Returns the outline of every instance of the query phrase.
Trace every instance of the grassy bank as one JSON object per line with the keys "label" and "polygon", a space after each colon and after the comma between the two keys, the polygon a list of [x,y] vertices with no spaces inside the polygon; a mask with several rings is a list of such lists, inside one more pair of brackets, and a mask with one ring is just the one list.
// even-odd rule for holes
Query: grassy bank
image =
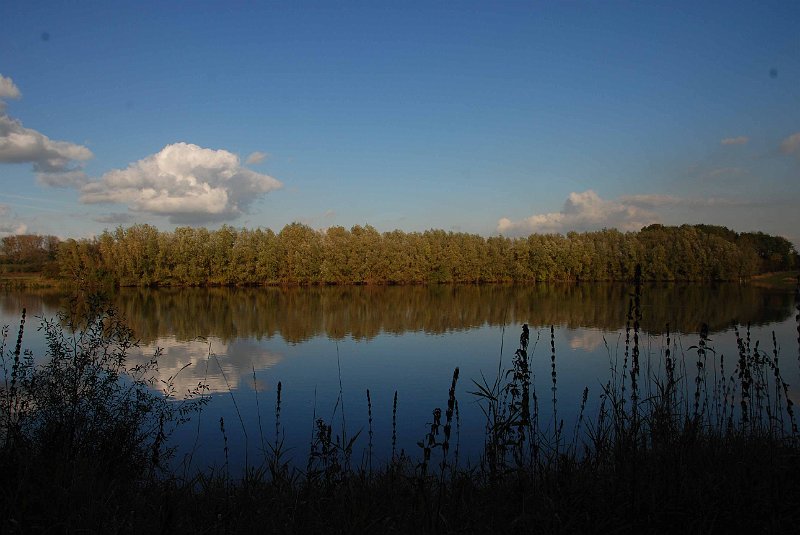
{"label": "grassy bank", "polygon": [[5,289],[32,289],[51,288],[68,287],[66,281],[49,277],[39,273],[2,273],[0,276],[0,288]]}
{"label": "grassy bank", "polygon": [[[612,364],[596,413],[585,413],[586,393],[575,422],[540,416],[539,407],[548,404],[558,415],[555,336],[535,354],[525,325],[510,368],[488,378],[442,378],[442,407],[432,407],[431,422],[420,422],[420,449],[411,457],[393,451],[389,463],[372,463],[371,426],[356,441],[332,422],[317,419],[305,466],[287,465],[281,437],[279,385],[273,439],[241,479],[230,477],[227,462],[215,471],[184,474],[168,469],[170,431],[201,410],[204,400],[202,384],[187,400],[177,401],[172,385],[152,382],[158,354],[147,365],[128,367],[125,357],[135,338],[114,311],[97,300],[81,318],[68,314],[44,325],[50,361],[39,367],[21,349],[26,317],[16,332],[4,332],[0,484],[0,531],[11,533],[123,533],[134,532],[209,533],[271,532],[286,533],[473,533],[527,531],[550,533],[622,532],[757,533],[794,532],[800,520],[800,489],[795,481],[800,470],[800,442],[788,378],[797,376],[800,347],[782,352],[775,341],[752,342],[746,325],[735,330],[738,354],[724,359],[714,353],[704,329],[692,346],[681,350],[667,332],[662,346],[647,353],[640,345],[641,305],[637,283],[627,312],[624,344]],[[484,452],[479,459],[459,459],[459,404],[477,400],[485,414]],[[552,388],[537,391],[529,363],[534,358],[552,362]],[[364,460],[353,460],[356,442],[369,452]],[[457,399],[459,381],[467,382],[468,398]],[[800,298],[798,294],[798,327],[800,335]]]}

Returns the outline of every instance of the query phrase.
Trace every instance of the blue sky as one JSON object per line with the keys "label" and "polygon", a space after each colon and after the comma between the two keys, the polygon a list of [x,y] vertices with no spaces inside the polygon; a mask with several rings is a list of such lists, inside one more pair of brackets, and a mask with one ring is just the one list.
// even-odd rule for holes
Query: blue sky
{"label": "blue sky", "polygon": [[115,226],[146,222],[166,230],[182,225],[269,227],[278,230],[294,220],[319,228],[370,223],[381,231],[439,228],[489,235],[579,231],[610,227],[632,230],[653,222],[722,224],[739,231],[761,230],[800,240],[800,2],[422,2],[241,2],[38,2],[6,0],[0,8],[0,208],[0,233],[26,231],[70,237],[89,236]]}

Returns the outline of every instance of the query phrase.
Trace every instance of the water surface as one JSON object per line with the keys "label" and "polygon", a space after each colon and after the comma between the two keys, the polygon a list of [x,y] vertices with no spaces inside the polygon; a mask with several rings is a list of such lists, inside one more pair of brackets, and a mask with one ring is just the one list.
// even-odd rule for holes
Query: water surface
{"label": "water surface", "polygon": [[[368,442],[366,389],[371,392],[376,463],[390,456],[393,395],[398,392],[397,428],[398,448],[416,456],[434,407],[444,408],[454,367],[462,371],[457,390],[461,417],[460,443],[463,456],[475,459],[482,446],[483,419],[472,392],[475,380],[494,380],[500,367],[509,366],[524,322],[531,326],[533,365],[542,421],[553,423],[551,325],[556,349],[556,420],[573,427],[583,388],[588,386],[590,415],[614,364],[621,370],[632,286],[620,284],[486,285],[373,287],[122,289],[110,297],[140,339],[140,348],[130,356],[134,362],[151,356],[161,347],[160,379],[172,379],[178,392],[184,392],[204,382],[213,399],[200,416],[174,436],[180,444],[178,461],[192,451],[192,469],[221,464],[224,460],[220,416],[224,419],[232,464],[260,463],[263,444],[275,441],[276,384],[282,382],[281,436],[298,464],[304,466],[315,417],[334,424],[334,433],[361,434],[356,444],[355,460],[360,461]],[[659,373],[667,327],[679,350],[696,344],[701,324],[707,324],[716,353],[735,361],[736,343],[731,326],[751,324],[752,337],[770,345],[774,329],[785,360],[796,363],[784,376],[791,385],[799,384],[793,293],[739,284],[701,285],[656,284],[643,287],[642,304],[643,373]],[[15,291],[0,295],[0,319],[15,332],[22,307],[28,308],[28,322],[24,346],[42,355],[41,333],[35,333],[36,317],[52,317],[69,302],[69,295],[45,291]],[[694,356],[693,350],[683,349],[687,360]]]}

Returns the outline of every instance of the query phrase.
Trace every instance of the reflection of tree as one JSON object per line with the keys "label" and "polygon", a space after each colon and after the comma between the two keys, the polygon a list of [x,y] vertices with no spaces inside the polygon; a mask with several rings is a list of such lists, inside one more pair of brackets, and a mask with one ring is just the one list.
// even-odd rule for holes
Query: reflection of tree
{"label": "reflection of tree", "polygon": [[[143,342],[148,344],[168,336],[184,341],[213,336],[226,344],[241,338],[271,338],[278,334],[290,342],[300,342],[321,334],[334,338],[370,339],[381,333],[401,334],[408,331],[420,331],[437,334],[483,326],[526,322],[534,326],[562,325],[571,328],[593,328],[611,332],[624,327],[632,287],[620,284],[589,284],[382,286],[143,289],[121,289],[114,295],[113,301]],[[671,331],[697,332],[701,323],[706,322],[712,332],[727,328],[734,321],[758,324],[785,320],[791,314],[793,303],[790,293],[747,285],[728,284],[710,285],[655,284],[644,287],[642,328],[650,332],[661,332],[669,322]],[[54,315],[57,308],[66,306],[68,299],[51,292],[9,292],[0,300],[5,314],[14,317],[26,306],[30,315]]]}
{"label": "reflection of tree", "polygon": [[[180,340],[189,340],[201,336],[214,336],[226,342],[241,337],[270,338],[279,333],[289,342],[299,342],[321,334],[337,339],[349,336],[358,339],[370,339],[382,332],[401,334],[408,331],[422,331],[436,334],[488,325],[528,322],[533,326],[564,325],[571,328],[589,327],[604,330],[623,328],[628,309],[631,287],[613,284],[564,284],[525,286],[503,285],[450,285],[398,287],[366,286],[292,288],[125,289],[116,293],[115,303],[129,320],[136,333],[146,341],[172,334]],[[704,321],[713,332],[727,328],[733,320],[757,324],[784,320],[792,312],[792,294],[757,287],[729,284],[711,286],[661,284],[644,287],[642,328],[651,332],[661,332],[668,322],[672,331],[696,332]]]}
{"label": "reflection of tree", "polygon": [[[235,390],[244,382],[252,385],[252,376],[250,372],[254,367],[256,371],[272,367],[283,359],[282,355],[267,350],[255,343],[242,340],[226,343],[213,339],[208,341],[196,340],[177,340],[173,337],[161,337],[148,344],[140,346],[129,354],[129,363],[137,364],[152,358],[157,347],[162,349],[158,362],[158,380],[162,381],[161,387],[171,380],[179,397],[198,386],[201,382],[207,385],[210,392],[226,392],[229,387]],[[221,374],[220,367],[226,376]]]}
{"label": "reflection of tree", "polygon": [[59,308],[62,304],[64,295],[62,290],[48,288],[43,289],[36,289],[14,290],[5,291],[0,298],[0,310],[4,314],[12,317],[20,314],[23,307],[26,308],[28,317],[34,317],[51,310]]}

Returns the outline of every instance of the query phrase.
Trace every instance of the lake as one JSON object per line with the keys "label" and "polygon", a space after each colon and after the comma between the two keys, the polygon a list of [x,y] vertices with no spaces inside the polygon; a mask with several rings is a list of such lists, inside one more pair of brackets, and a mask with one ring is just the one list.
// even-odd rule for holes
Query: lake
{"label": "lake", "polygon": [[[173,435],[178,447],[176,466],[193,470],[223,465],[225,445],[219,422],[223,418],[232,468],[261,463],[264,444],[274,442],[277,383],[281,382],[281,435],[292,459],[299,467],[305,467],[314,420],[320,417],[333,426],[334,434],[360,435],[355,443],[353,461],[361,463],[370,440],[366,391],[370,389],[375,464],[383,463],[391,456],[393,399],[397,391],[397,448],[417,458],[433,409],[445,409],[454,368],[461,368],[456,393],[460,408],[459,445],[462,458],[475,463],[483,445],[485,419],[471,391],[483,375],[489,382],[510,365],[524,323],[530,324],[532,361],[542,426],[553,425],[551,327],[555,350],[556,392],[556,422],[564,421],[565,433],[574,429],[584,387],[589,387],[586,415],[594,414],[612,366],[622,369],[625,349],[626,323],[633,284],[542,284],[533,286],[485,285],[136,289],[120,289],[110,298],[140,339],[140,347],[131,354],[131,362],[140,362],[161,348],[160,379],[172,378],[179,393],[205,382],[212,400],[200,414]],[[779,345],[784,377],[796,402],[800,375],[793,292],[749,285],[729,284],[706,285],[648,284],[642,289],[642,374],[657,375],[662,368],[665,333],[669,324],[673,354],[685,360],[686,374],[693,373],[699,332],[705,322],[715,357],[724,356],[729,374],[738,356],[733,324],[739,324],[742,336],[749,322],[752,341],[771,353],[773,330]],[[21,308],[27,308],[28,319],[23,346],[42,356],[43,342],[36,317],[54,317],[70,298],[60,292],[31,290],[0,293],[0,323],[11,326],[9,338],[15,338]]]}

